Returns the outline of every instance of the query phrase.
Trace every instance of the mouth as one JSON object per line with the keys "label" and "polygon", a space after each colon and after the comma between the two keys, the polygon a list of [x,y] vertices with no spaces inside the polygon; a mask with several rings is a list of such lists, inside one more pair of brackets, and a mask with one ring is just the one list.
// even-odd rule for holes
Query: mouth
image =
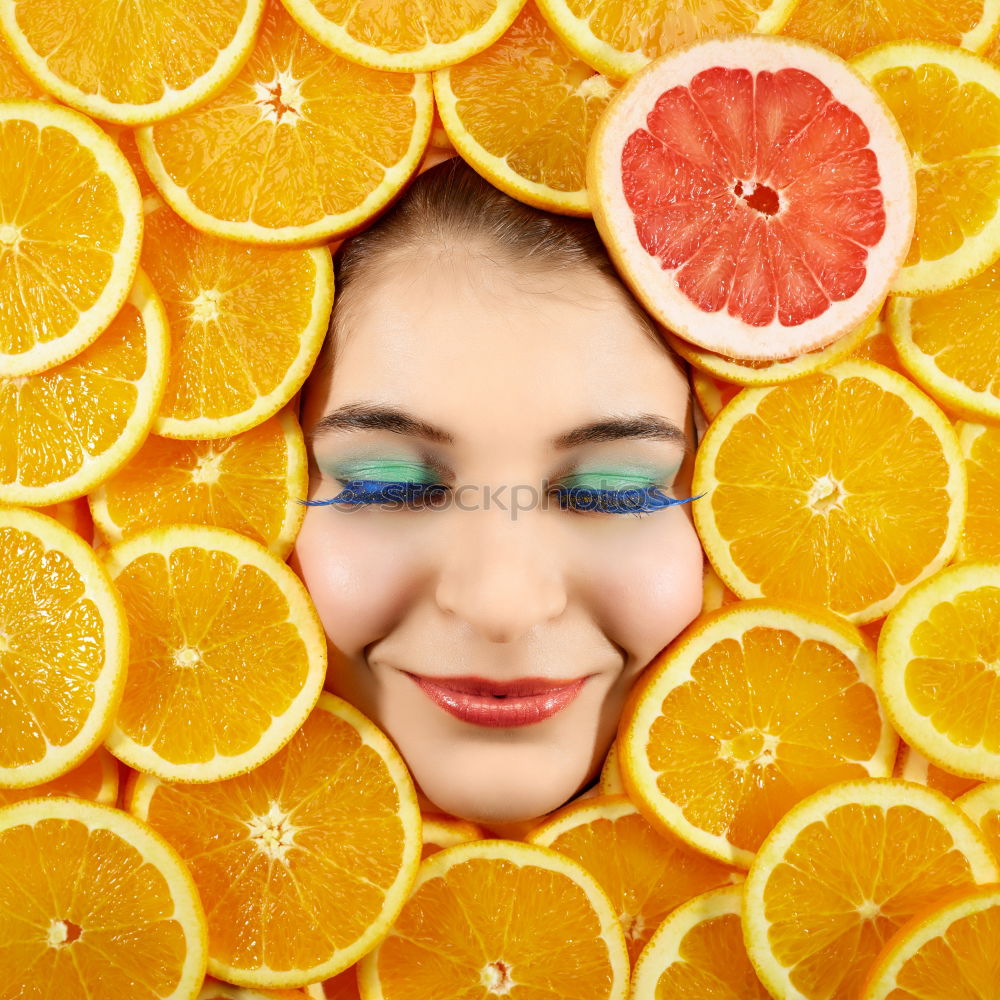
{"label": "mouth", "polygon": [[434,678],[406,673],[429,698],[454,717],[472,724],[489,727],[515,727],[537,723],[549,718],[567,706],[576,698],[587,678],[583,677],[566,681],[551,681],[540,678],[524,678],[503,682],[480,677]]}

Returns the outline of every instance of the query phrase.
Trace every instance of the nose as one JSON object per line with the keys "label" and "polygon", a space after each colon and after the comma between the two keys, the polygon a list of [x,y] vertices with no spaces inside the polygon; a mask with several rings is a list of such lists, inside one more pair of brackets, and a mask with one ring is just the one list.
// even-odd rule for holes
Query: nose
{"label": "nose", "polygon": [[567,593],[554,545],[542,518],[522,513],[516,521],[508,511],[497,509],[456,511],[456,520],[460,522],[449,534],[436,589],[437,604],[444,611],[468,623],[491,642],[512,642],[534,626],[558,617],[566,607]]}

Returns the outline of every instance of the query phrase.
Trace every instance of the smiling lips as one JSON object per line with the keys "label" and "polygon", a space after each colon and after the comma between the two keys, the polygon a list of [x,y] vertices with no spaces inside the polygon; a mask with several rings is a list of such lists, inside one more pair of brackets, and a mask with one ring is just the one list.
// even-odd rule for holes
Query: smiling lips
{"label": "smiling lips", "polygon": [[548,718],[567,706],[577,696],[587,677],[567,682],[554,682],[539,678],[526,678],[503,682],[477,677],[433,678],[412,674],[407,674],[435,703],[455,717],[467,722],[488,727],[514,727],[536,723]]}

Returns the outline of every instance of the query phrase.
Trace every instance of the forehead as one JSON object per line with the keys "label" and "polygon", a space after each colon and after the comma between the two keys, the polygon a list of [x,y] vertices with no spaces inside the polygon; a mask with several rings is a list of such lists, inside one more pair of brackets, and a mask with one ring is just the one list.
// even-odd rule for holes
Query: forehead
{"label": "forehead", "polygon": [[322,374],[322,413],[348,402],[371,401],[401,405],[449,428],[459,437],[503,424],[510,432],[548,436],[569,425],[602,416],[642,411],[662,414],[683,427],[689,386],[664,346],[654,343],[613,283],[588,268],[532,274],[472,257],[467,253],[441,253],[422,259],[402,261],[372,282],[351,286],[351,301],[341,324],[334,369]]}

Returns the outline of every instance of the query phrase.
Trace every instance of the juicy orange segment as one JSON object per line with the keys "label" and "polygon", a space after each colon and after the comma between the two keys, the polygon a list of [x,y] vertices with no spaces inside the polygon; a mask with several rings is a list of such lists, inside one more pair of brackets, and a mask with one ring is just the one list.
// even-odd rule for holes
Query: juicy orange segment
{"label": "juicy orange segment", "polygon": [[229,528],[265,545],[278,559],[287,557],[306,510],[298,501],[306,496],[308,474],[302,433],[292,409],[288,409],[238,436],[204,441],[177,441],[150,434],[140,451],[116,474],[103,482],[89,497],[94,519],[106,541],[114,543],[148,528],[181,523],[206,524]]}
{"label": "juicy orange segment", "polygon": [[730,401],[740,391],[741,386],[710,376],[699,370],[693,370],[692,375],[692,385],[697,399],[708,421],[713,420],[721,411],[724,405]]}
{"label": "juicy orange segment", "polygon": [[697,894],[742,879],[742,873],[696,851],[675,837],[665,837],[656,831],[624,795],[602,795],[566,805],[525,837],[528,842],[550,848],[578,862],[595,877],[612,902],[625,934],[630,960],[633,964],[656,929],[671,911]]}
{"label": "juicy orange segment", "polygon": [[576,862],[545,847],[506,840],[485,840],[447,848],[423,861],[409,898],[381,944],[360,961],[357,972],[362,995],[380,1000],[401,1000],[405,997],[446,997],[514,993],[518,990],[540,1000],[560,1000],[568,996],[586,996],[595,1000],[624,1000],[628,990],[629,964],[623,933],[610,900],[592,876]]}
{"label": "juicy orange segment", "polygon": [[54,518],[66,527],[71,529],[89,544],[93,544],[93,523],[86,497],[79,498],[37,508],[38,512]]}
{"label": "juicy orange segment", "polygon": [[478,824],[442,814],[422,814],[422,823],[423,845],[421,855],[421,860],[443,849],[458,844],[486,838],[486,831]]}
{"label": "juicy orange segment", "polygon": [[310,985],[305,988],[305,996],[311,1000],[361,1000],[358,983],[356,965],[337,975],[320,983]]}
{"label": "juicy orange segment", "polygon": [[621,775],[620,766],[618,761],[617,738],[612,744],[605,758],[600,775],[599,784],[600,793],[604,795],[610,795],[625,794],[625,787]]}
{"label": "juicy orange segment", "polygon": [[802,997],[808,1000],[853,1000],[882,945],[911,917],[956,890],[1000,879],[1000,868],[975,825],[941,793],[891,778],[834,783],[799,803],[773,828],[751,865],[744,888],[743,928],[748,954],[762,982],[773,995]]}
{"label": "juicy orange segment", "polygon": [[50,102],[11,102],[0,104],[0,376],[21,376],[41,372],[79,353],[107,327],[126,300],[136,272],[142,235],[142,213],[138,186],[124,156],[106,134],[83,115]]}
{"label": "juicy orange segment", "polygon": [[304,587],[296,575],[262,546],[224,527],[176,525],[144,531],[110,548],[107,563],[128,615],[130,638],[128,677],[122,702],[106,745],[129,766],[174,781],[219,781],[260,765],[288,742],[318,700],[325,673],[325,635]]}
{"label": "juicy orange segment", "polygon": [[0,100],[48,99],[48,95],[35,81],[24,72],[23,68],[13,55],[2,31],[0,31]]}
{"label": "juicy orange segment", "polygon": [[146,439],[166,387],[169,346],[167,323],[162,303],[140,271],[127,301],[102,336],[78,355],[46,371],[34,375],[0,379],[0,501],[37,505],[52,504],[83,495],[124,465]]}
{"label": "juicy orange segment", "polygon": [[996,624],[1000,619],[1000,563],[978,562],[949,566],[908,593],[887,617],[878,646],[878,684],[882,702],[904,740],[923,755],[946,770],[973,779],[1000,778],[1000,679],[995,668],[1000,656]]}
{"label": "juicy orange segment", "polygon": [[901,741],[893,775],[902,779],[918,783],[942,792],[950,798],[954,800],[979,784],[976,780],[954,775],[932,763]]}
{"label": "juicy orange segment", "polygon": [[217,980],[207,976],[196,1000],[307,1000],[308,994],[300,990],[261,990],[236,986]]}
{"label": "juicy orange segment", "polygon": [[969,890],[936,906],[912,921],[889,941],[875,962],[859,995],[862,1000],[886,1000],[893,998],[927,995],[928,988],[945,987],[949,996],[987,996],[996,982],[996,943],[1000,938],[1000,885]]}
{"label": "juicy orange segment", "polygon": [[709,494],[693,505],[694,519],[707,554],[723,582],[739,596],[807,600],[861,624],[882,617],[908,588],[938,570],[955,553],[966,505],[966,481],[955,432],[943,413],[909,381],[877,364],[851,360],[782,386],[744,389],[710,425],[697,451],[692,492]]}
{"label": "juicy orange segment", "polygon": [[170,841],[184,858],[203,898],[211,901],[208,908],[209,972],[229,982],[249,987],[290,987],[313,983],[346,969],[383,936],[403,905],[418,869],[420,849],[420,818],[412,783],[401,758],[386,736],[349,704],[325,692],[298,732],[278,754],[250,772],[228,780],[204,784],[168,784],[141,774],[131,789],[127,807]]}
{"label": "juicy orange segment", "polygon": [[570,53],[530,1],[501,39],[484,52],[434,74],[434,89],[441,120],[454,148],[490,182],[513,197],[539,208],[582,217],[591,214],[586,186],[586,152],[593,129],[614,91],[608,81]]}
{"label": "juicy orange segment", "polygon": [[205,104],[166,121],[143,127],[136,133],[142,159],[154,183],[170,205],[193,226],[220,237],[254,243],[318,243],[358,228],[385,206],[415,172],[429,137],[433,104],[430,80],[428,76],[375,71],[346,61],[304,33],[277,0],[269,0],[260,34],[248,61],[227,88]]}
{"label": "juicy orange segment", "polygon": [[772,827],[794,804],[825,785],[848,778],[890,775],[898,742],[876,699],[874,652],[858,631],[822,609],[762,601],[733,604],[703,619],[655,661],[631,693],[619,725],[619,759],[626,790],[650,821],[716,858],[746,867]]}
{"label": "juicy orange segment", "polygon": [[949,289],[983,270],[1000,254],[1000,70],[986,59],[947,45],[907,41],[878,46],[855,59],[853,65],[883,97],[899,124],[912,155],[917,194],[916,228],[904,265],[892,287],[895,292],[908,295],[925,295]]}
{"label": "juicy orange segment", "polygon": [[325,45],[353,62],[381,70],[418,72],[436,69],[463,61],[491,44],[506,31],[525,0],[481,0],[475,3],[442,4],[427,0],[402,5],[391,0],[371,0],[363,5],[344,0],[284,0],[289,11],[307,31]]}
{"label": "juicy orange segment", "polygon": [[1000,427],[957,422],[956,426],[968,476],[968,509],[959,546],[959,557],[964,560],[1000,560]]}
{"label": "juicy orange segment", "polygon": [[108,733],[124,687],[128,640],[126,619],[121,601],[106,571],[88,546],[77,535],[49,517],[21,508],[0,508],[0,662],[0,785],[16,788],[34,787],[66,773],[95,751]]}
{"label": "juicy orange segment", "polygon": [[697,896],[675,910],[657,929],[633,968],[631,995],[635,997],[692,997],[714,995],[750,1000],[769,1000],[770,995],[761,984],[746,954],[741,926],[743,886],[739,885],[716,889]]}
{"label": "juicy orange segment", "polygon": [[996,857],[1000,862],[1000,782],[990,782],[978,786],[957,799],[956,803],[973,821],[980,829]]}
{"label": "juicy orange segment", "polygon": [[0,788],[0,806],[40,796],[62,796],[71,795],[108,805],[115,805],[119,783],[118,764],[115,758],[101,746],[96,751],[71,770],[47,782],[22,788]]}
{"label": "juicy orange segment", "polygon": [[82,5],[74,0],[9,0],[0,6],[0,25],[24,65],[55,97],[99,119],[132,124],[168,117],[206,100],[235,74],[250,51],[263,14],[264,0],[149,0],[125,9],[115,0],[90,0]]}
{"label": "juicy orange segment", "polygon": [[720,35],[777,32],[795,7],[796,0],[733,0],[724,4],[703,0],[591,0],[538,0],[541,10],[568,47],[582,59],[606,75],[618,79],[628,77],[657,57],[703,39]]}

